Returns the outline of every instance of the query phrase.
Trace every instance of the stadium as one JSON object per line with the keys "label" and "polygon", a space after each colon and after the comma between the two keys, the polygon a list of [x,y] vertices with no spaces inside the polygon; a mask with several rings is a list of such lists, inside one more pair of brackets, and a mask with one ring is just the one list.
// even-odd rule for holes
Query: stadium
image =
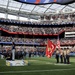
{"label": "stadium", "polygon": [[22,75],[60,75],[74,75],[75,71],[75,1],[73,0],[0,0],[0,75]]}

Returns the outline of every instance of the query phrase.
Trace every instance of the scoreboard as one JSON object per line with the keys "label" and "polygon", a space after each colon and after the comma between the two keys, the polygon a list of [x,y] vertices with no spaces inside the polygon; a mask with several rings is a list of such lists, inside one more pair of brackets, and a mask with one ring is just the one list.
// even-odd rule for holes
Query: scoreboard
{"label": "scoreboard", "polygon": [[75,31],[69,32],[71,31],[66,31],[65,34],[66,39],[68,37],[75,37]]}

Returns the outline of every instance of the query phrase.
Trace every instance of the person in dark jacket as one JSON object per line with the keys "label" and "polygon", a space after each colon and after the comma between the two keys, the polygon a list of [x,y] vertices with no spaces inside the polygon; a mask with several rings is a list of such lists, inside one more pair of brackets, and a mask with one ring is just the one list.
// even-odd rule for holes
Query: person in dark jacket
{"label": "person in dark jacket", "polygon": [[59,62],[59,50],[56,50],[56,60],[58,64]]}

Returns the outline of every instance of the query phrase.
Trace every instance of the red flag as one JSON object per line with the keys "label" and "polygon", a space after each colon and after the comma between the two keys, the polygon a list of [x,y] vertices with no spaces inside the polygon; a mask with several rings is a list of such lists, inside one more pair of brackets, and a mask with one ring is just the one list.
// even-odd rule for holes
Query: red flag
{"label": "red flag", "polygon": [[51,57],[54,52],[54,51],[56,47],[49,39],[47,44],[46,51],[46,55],[49,59]]}

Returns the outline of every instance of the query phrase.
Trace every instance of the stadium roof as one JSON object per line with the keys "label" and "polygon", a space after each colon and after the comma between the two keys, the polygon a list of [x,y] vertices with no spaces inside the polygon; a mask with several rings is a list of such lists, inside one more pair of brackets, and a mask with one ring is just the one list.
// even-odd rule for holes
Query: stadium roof
{"label": "stadium roof", "polygon": [[38,15],[47,15],[54,14],[67,13],[74,13],[75,11],[75,2],[71,4],[66,5],[54,4],[38,5],[34,5],[22,3],[12,0],[0,0],[0,9],[1,11],[0,12],[5,13],[16,15],[24,16],[29,15],[33,15],[31,14]]}

